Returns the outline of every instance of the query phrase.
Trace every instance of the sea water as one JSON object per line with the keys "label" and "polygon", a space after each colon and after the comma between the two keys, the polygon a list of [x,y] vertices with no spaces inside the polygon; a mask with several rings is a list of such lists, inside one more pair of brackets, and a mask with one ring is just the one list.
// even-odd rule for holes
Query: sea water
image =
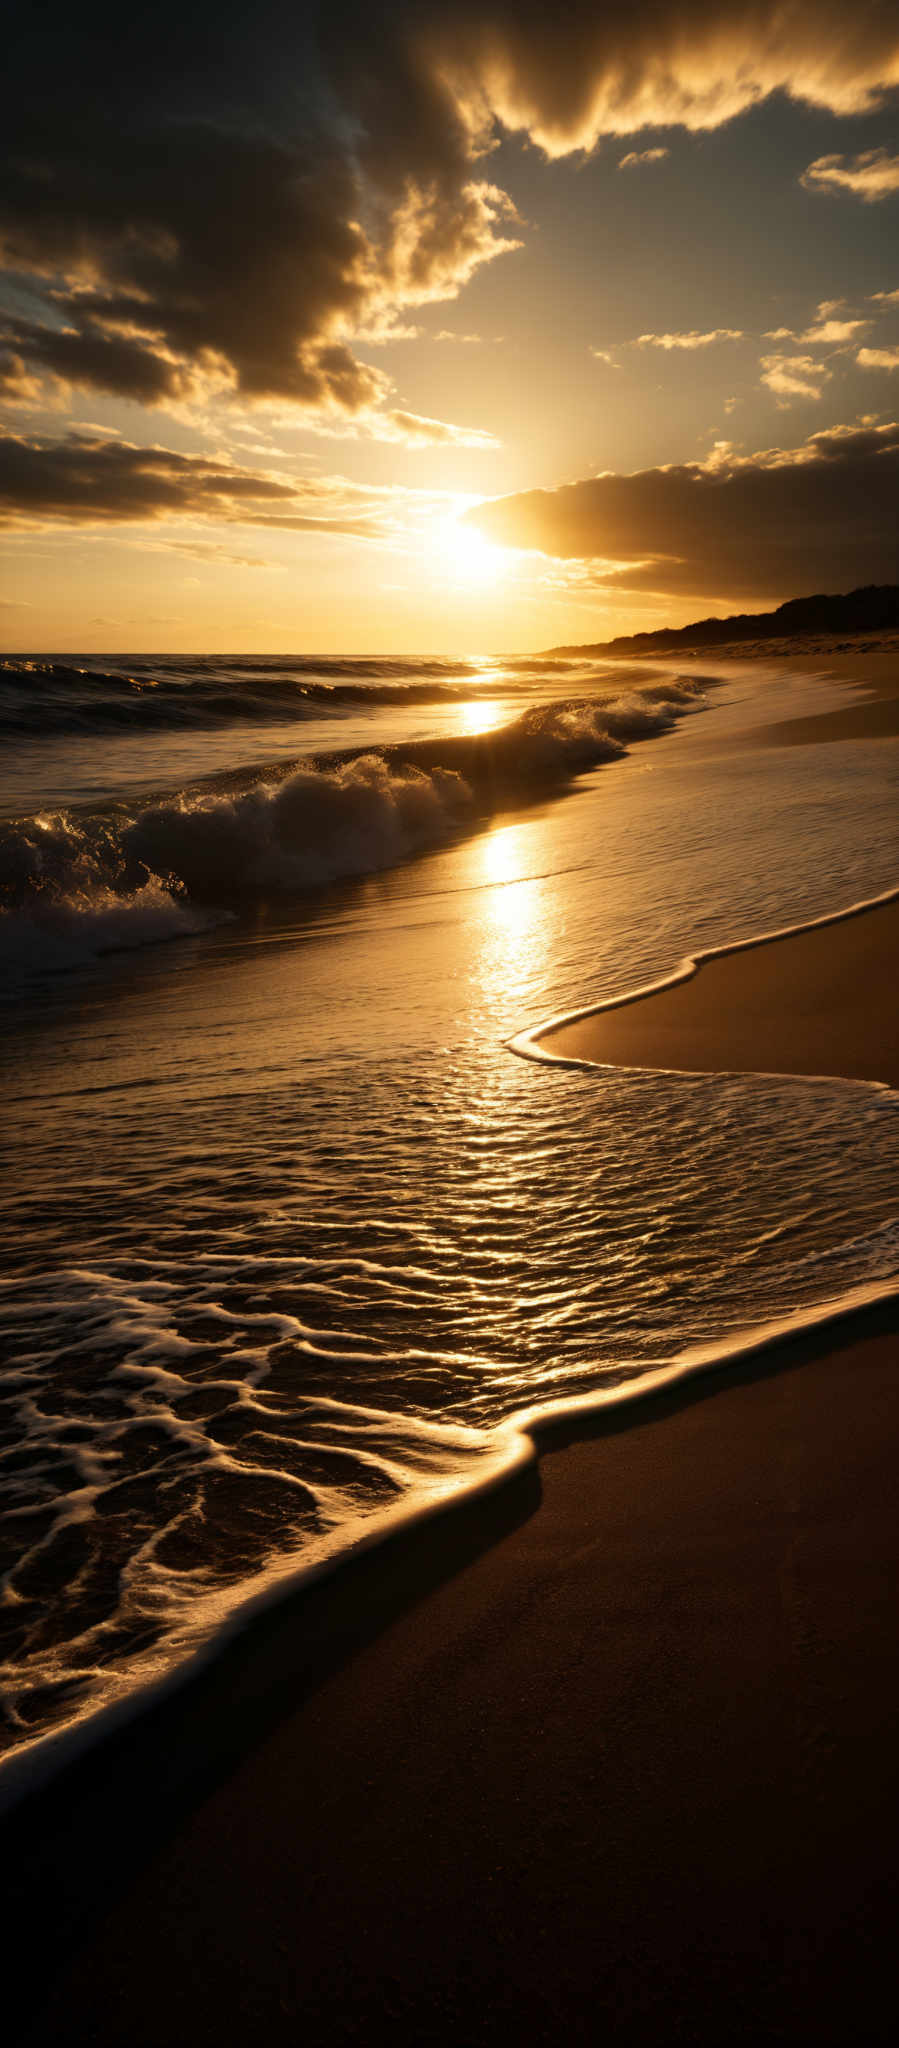
{"label": "sea water", "polygon": [[331,1562],[387,1525],[510,1470],[524,1454],[518,1423],[553,1404],[592,1401],[789,1316],[811,1317],[897,1276],[897,1096],[845,1080],[539,1068],[508,1049],[525,1027],[667,975],[689,954],[840,911],[899,882],[896,741],[772,746],[770,723],[844,702],[845,687],[757,666],[678,668],[567,663],[51,658],[0,669],[0,719],[7,733],[0,830],[3,1087],[7,1203],[0,1296],[4,1735],[8,1757],[39,1761],[199,1653],[250,1599]]}

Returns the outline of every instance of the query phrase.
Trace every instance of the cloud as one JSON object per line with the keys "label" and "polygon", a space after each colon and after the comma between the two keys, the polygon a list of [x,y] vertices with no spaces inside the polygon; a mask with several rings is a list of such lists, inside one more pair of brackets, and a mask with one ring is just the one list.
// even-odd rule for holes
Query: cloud
{"label": "cloud", "polygon": [[659,467],[630,474],[605,473],[552,491],[539,490],[483,503],[465,516],[492,541],[560,558],[601,559],[617,589],[662,591],[671,596],[775,601],[816,589],[844,589],[866,582],[899,581],[899,423],[839,428],[815,435],[797,449],[775,448],[742,458],[717,451],[709,463]]}
{"label": "cloud", "polygon": [[799,337],[802,341],[819,345],[834,345],[850,341],[870,323],[864,319],[854,318],[840,320],[832,318],[821,318]]}
{"label": "cloud", "polygon": [[13,526],[47,519],[88,523],[143,520],[177,516],[249,516],[295,497],[290,482],[250,472],[229,463],[158,448],[138,448],[119,439],[101,440],[71,434],[56,442],[29,440],[10,435],[0,436],[0,524]]}
{"label": "cloud", "polygon": [[617,370],[622,367],[615,359],[613,355],[610,351],[591,346],[589,352],[595,359],[602,362],[612,368]]}
{"label": "cloud", "polygon": [[353,416],[337,413],[333,409],[309,422],[310,430],[327,438],[352,439],[370,439],[385,443],[400,443],[412,449],[433,446],[454,446],[475,449],[496,449],[502,444],[487,430],[461,426],[398,408],[365,411]]}
{"label": "cloud", "polygon": [[88,320],[81,330],[75,327],[54,328],[14,318],[0,332],[0,343],[21,351],[20,361],[26,355],[33,369],[80,388],[90,388],[150,406],[176,402],[198,395],[202,385],[223,381],[220,369],[216,380],[213,359],[207,359],[205,380],[199,363],[193,371],[178,362],[168,351],[151,343],[138,334],[105,331]]}
{"label": "cloud", "polygon": [[619,159],[618,169],[630,168],[660,161],[668,157],[670,153],[669,147],[657,147],[639,151],[633,151],[629,152]]}
{"label": "cloud", "polygon": [[3,346],[0,339],[0,401],[18,406],[30,406],[39,402],[41,394],[40,381],[29,372],[21,355]]}
{"label": "cloud", "polygon": [[764,332],[764,339],[779,341],[785,340],[800,344],[835,346],[849,342],[862,330],[871,324],[869,319],[857,317],[833,317],[844,311],[845,301],[822,301],[811,324],[805,330],[794,330],[784,326]]}
{"label": "cloud", "polygon": [[826,366],[805,355],[789,355],[775,353],[762,357],[761,362],[762,382],[779,396],[785,398],[803,397],[815,400],[821,399],[823,383],[829,379],[831,373]]}
{"label": "cloud", "polygon": [[899,304],[899,289],[889,291],[882,291],[871,295],[871,301],[882,303],[888,305],[895,305]]}
{"label": "cloud", "polygon": [[448,445],[487,449],[495,449],[500,445],[497,439],[487,431],[460,427],[427,417],[400,410],[394,410],[384,415],[377,416],[376,424],[379,438],[401,440],[407,445]]}
{"label": "cloud", "polygon": [[694,350],[707,347],[723,340],[743,339],[743,331],[726,328],[717,328],[706,332],[694,331],[675,333],[646,333],[638,337],[634,345],[641,347],[652,346],[668,351],[677,350]]}
{"label": "cloud", "polygon": [[[848,22],[843,0],[753,0],[636,0],[626,9],[598,8],[593,0],[571,0],[561,24],[550,10],[519,0],[443,0],[441,5],[410,6],[400,17],[415,27],[401,35],[404,45],[443,87],[473,136],[483,138],[497,119],[508,130],[525,133],[551,156],[594,147],[603,135],[629,135],[645,128],[681,124],[695,130],[715,128],[776,90],[843,115],[868,109],[899,76],[899,34],[894,13],[878,0],[860,0]],[[380,15],[374,24],[369,49],[383,29]]]}
{"label": "cloud", "polygon": [[[320,0],[289,10],[278,0],[214,14],[208,0],[159,0],[150,35],[142,13],[50,0],[39,9],[17,8],[7,28],[0,257],[43,298],[44,314],[25,324],[15,348],[26,377],[46,374],[149,404],[193,403],[216,378],[240,400],[357,416],[391,404],[390,380],[357,353],[363,344],[401,336],[403,311],[455,297],[480,267],[519,246],[521,228],[507,195],[485,175],[486,161],[502,129],[524,135],[552,157],[662,125],[712,130],[776,90],[842,115],[869,109],[899,80],[899,24],[884,0],[857,0],[849,18],[840,0],[633,0],[627,11],[571,0],[563,24],[532,0],[400,0],[374,11],[367,0]],[[869,195],[890,162],[882,153],[859,160]],[[653,148],[629,151],[625,160],[657,156]]]}
{"label": "cloud", "polygon": [[139,523],[155,526],[160,537],[139,544],[173,549],[203,559],[225,560],[241,566],[266,566],[258,557],[222,552],[222,546],[179,534],[179,522],[340,535],[355,540],[384,541],[409,532],[409,521],[445,509],[446,493],[392,485],[357,484],[341,476],[295,478],[278,471],[253,471],[222,456],[187,455],[160,446],[140,446],[97,432],[69,433],[56,440],[0,434],[0,527],[8,531],[55,525],[125,529]]}
{"label": "cloud", "polygon": [[856,359],[861,368],[894,370],[899,368],[899,346],[881,348],[872,348],[864,347],[859,350]]}
{"label": "cloud", "polygon": [[864,152],[851,159],[837,154],[816,159],[802,175],[801,184],[812,190],[846,190],[868,203],[876,202],[899,190],[899,156],[890,156],[884,148]]}
{"label": "cloud", "polygon": [[282,571],[285,565],[273,562],[261,556],[229,552],[217,542],[204,543],[168,539],[164,542],[156,544],[142,543],[143,547],[152,546],[154,551],[173,552],[203,562],[219,566],[224,565],[259,570]]}

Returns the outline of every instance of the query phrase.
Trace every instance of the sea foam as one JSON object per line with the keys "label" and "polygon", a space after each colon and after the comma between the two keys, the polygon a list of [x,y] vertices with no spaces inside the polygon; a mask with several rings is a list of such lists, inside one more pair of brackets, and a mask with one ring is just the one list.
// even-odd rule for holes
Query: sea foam
{"label": "sea foam", "polygon": [[79,965],[97,954],[192,934],[219,920],[249,896],[309,889],[394,866],[513,804],[526,801],[621,753],[628,744],[667,730],[678,715],[701,701],[700,685],[674,678],[609,702],[570,700],[533,708],[495,731],[317,757],[227,776],[97,812],[80,806],[0,823],[0,958],[12,976]]}

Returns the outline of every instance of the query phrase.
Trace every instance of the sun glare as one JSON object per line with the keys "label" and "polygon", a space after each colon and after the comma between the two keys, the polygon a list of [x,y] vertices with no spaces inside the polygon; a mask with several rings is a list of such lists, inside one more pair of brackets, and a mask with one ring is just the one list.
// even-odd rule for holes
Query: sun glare
{"label": "sun glare", "polygon": [[464,526],[455,519],[446,523],[442,531],[440,544],[447,572],[452,581],[471,589],[488,588],[501,580],[505,571],[505,550],[499,548],[472,529]]}

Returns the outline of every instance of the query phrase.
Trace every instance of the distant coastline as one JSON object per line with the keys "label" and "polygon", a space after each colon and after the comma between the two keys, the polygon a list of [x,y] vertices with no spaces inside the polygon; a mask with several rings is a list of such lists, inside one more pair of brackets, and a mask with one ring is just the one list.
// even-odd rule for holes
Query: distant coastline
{"label": "distant coastline", "polygon": [[820,594],[786,601],[772,612],[703,619],[680,628],[668,628],[622,636],[603,642],[561,645],[546,651],[555,656],[633,655],[803,634],[851,634],[899,629],[899,584],[863,586],[843,595]]}

